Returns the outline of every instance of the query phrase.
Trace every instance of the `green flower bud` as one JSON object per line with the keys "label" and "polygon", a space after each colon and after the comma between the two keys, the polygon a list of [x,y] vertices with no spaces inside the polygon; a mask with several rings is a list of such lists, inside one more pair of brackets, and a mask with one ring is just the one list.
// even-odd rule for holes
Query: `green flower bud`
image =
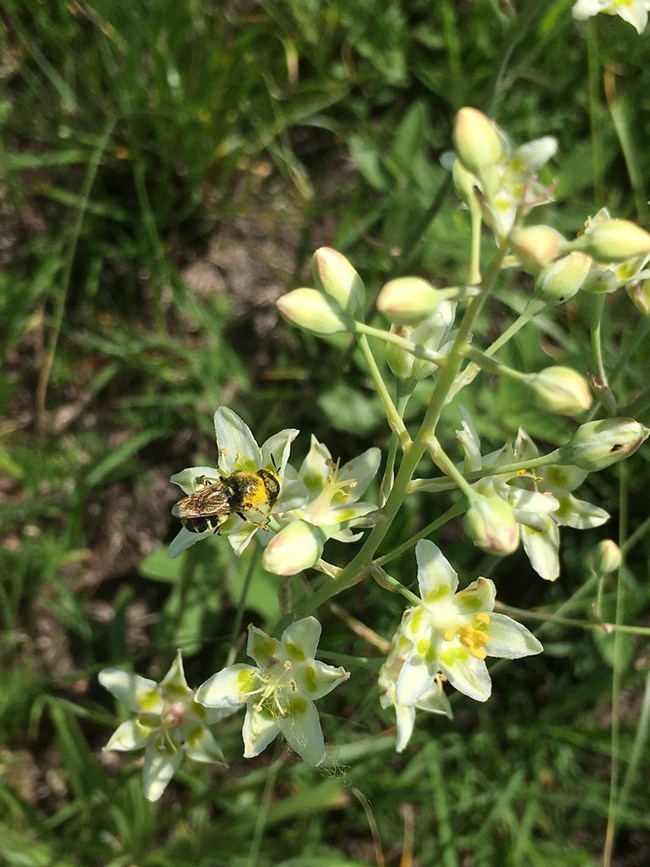
{"label": "green flower bud", "polygon": [[289,292],[279,298],[275,303],[283,317],[291,323],[316,334],[323,335],[351,330],[350,324],[344,311],[334,299],[312,288],[300,288]]}
{"label": "green flower bud", "polygon": [[312,258],[312,272],[316,286],[321,291],[335,299],[342,308],[353,315],[357,314],[363,307],[365,295],[365,287],[358,273],[344,256],[332,248],[322,247],[317,249]]}
{"label": "green flower bud", "polygon": [[597,471],[616,463],[633,454],[642,444],[650,433],[650,429],[631,418],[614,418],[590,422],[582,425],[577,429],[569,443],[559,449],[559,462],[570,464],[589,471]]}
{"label": "green flower bud", "polygon": [[628,220],[614,219],[605,219],[592,224],[585,233],[572,244],[573,249],[584,251],[600,262],[607,263],[614,261],[620,261],[650,254],[650,233]]}
{"label": "green flower bud", "polygon": [[558,305],[570,299],[583,285],[589,273],[592,263],[591,258],[582,252],[573,252],[545,266],[539,274],[535,288],[535,296],[549,305]]}
{"label": "green flower bud", "polygon": [[622,553],[620,548],[612,539],[605,539],[598,544],[595,550],[593,560],[593,566],[594,570],[597,574],[602,576],[617,571],[621,564],[622,560]]}
{"label": "green flower bud", "polygon": [[537,405],[552,412],[572,416],[578,415],[588,409],[592,402],[592,395],[588,384],[584,377],[571,368],[560,366],[553,366],[526,377],[526,381],[533,391],[535,395]]}
{"label": "green flower bud", "polygon": [[538,274],[542,268],[557,259],[561,245],[566,242],[562,235],[556,230],[549,226],[543,224],[514,229],[511,235],[511,240],[514,251],[525,270],[533,274]]}
{"label": "green flower bud", "polygon": [[274,574],[282,576],[294,575],[303,570],[312,567],[320,558],[325,543],[328,537],[324,531],[317,527],[304,521],[296,520],[286,526],[270,540],[264,551],[262,562],[265,569]]}
{"label": "green flower bud", "polygon": [[634,283],[626,287],[626,291],[629,297],[642,315],[646,317],[650,316],[650,280],[644,280],[646,281]]}
{"label": "green flower bud", "polygon": [[390,281],[383,286],[377,298],[377,308],[392,322],[398,324],[414,324],[429,316],[436,308],[444,296],[427,281],[418,277],[402,277]]}
{"label": "green flower bud", "polygon": [[[411,376],[415,359],[413,355],[397,345],[391,343],[387,343],[385,353],[386,361],[392,373],[399,379],[406,379]],[[393,326],[391,328],[391,333],[394,333],[406,339],[411,339],[411,329],[403,325]]]}
{"label": "green flower bud", "polygon": [[490,166],[494,166],[503,160],[505,155],[501,136],[492,121],[483,113],[473,107],[464,107],[458,111],[455,121],[453,137],[457,153],[465,168],[480,177],[482,170]]}
{"label": "green flower bud", "polygon": [[482,550],[497,556],[505,556],[514,552],[519,544],[519,528],[512,508],[507,502],[497,495],[482,497],[472,502],[464,518],[464,527],[467,534],[475,545]]}

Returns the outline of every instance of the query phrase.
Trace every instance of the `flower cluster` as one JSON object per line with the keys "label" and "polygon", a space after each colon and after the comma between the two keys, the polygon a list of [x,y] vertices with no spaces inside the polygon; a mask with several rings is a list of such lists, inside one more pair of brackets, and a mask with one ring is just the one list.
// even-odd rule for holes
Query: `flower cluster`
{"label": "flower cluster", "polygon": [[[566,526],[578,529],[587,529],[599,526],[608,520],[609,514],[603,509],[586,501],[577,499],[572,493],[587,477],[588,471],[571,465],[562,466],[550,465],[523,472],[515,469],[504,473],[493,472],[476,482],[473,487],[483,498],[483,520],[465,521],[466,529],[476,546],[498,555],[511,554],[521,542],[533,568],[544,579],[554,581],[560,574],[559,554],[560,526]],[[455,433],[465,453],[465,469],[469,472],[484,470],[498,471],[498,467],[513,466],[538,457],[538,449],[524,430],[520,429],[514,442],[508,442],[500,449],[483,456],[480,450],[480,439],[470,416],[465,412],[461,429]]]}
{"label": "flower cluster", "polygon": [[346,671],[314,659],[322,627],[314,617],[306,617],[286,629],[278,641],[253,626],[249,627],[248,652],[258,667],[242,664],[230,666],[213,675],[194,692],[185,681],[180,650],[166,677],[160,683],[116,669],[106,669],[99,673],[99,682],[138,716],[119,725],[103,750],[126,751],[144,749],[143,784],[145,797],[152,801],[158,800],[185,756],[196,761],[215,763],[226,768],[224,756],[208,727],[245,706],[246,714],[243,728],[244,758],[258,756],[280,732],[306,763],[316,766],[322,761],[326,751],[315,703],[350,676]]}

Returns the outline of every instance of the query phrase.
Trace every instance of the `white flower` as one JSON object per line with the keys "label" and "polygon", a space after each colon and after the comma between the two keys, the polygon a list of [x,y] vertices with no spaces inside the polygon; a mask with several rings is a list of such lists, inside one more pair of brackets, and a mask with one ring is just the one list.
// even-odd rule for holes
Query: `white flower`
{"label": "white flower", "polygon": [[333,460],[328,448],[312,436],[310,449],[299,471],[299,481],[307,495],[299,506],[278,516],[282,528],[269,542],[265,550],[263,562],[266,569],[276,574],[290,575],[314,565],[320,558],[325,542],[330,538],[350,543],[360,537],[350,530],[379,507],[373,502],[360,501],[378,470],[381,457],[380,449],[372,448],[344,464]]}
{"label": "white flower", "polygon": [[[586,478],[587,472],[574,466],[552,466],[537,468],[529,473],[513,471],[503,474],[486,476],[474,484],[475,490],[486,497],[500,496],[511,508],[519,528],[522,544],[533,569],[545,580],[555,581],[560,574],[559,553],[561,525],[579,529],[590,529],[601,525],[609,519],[609,514],[603,509],[586,501],[577,499],[572,493]],[[521,428],[514,443],[506,443],[501,449],[481,457],[478,433],[469,415],[463,412],[462,429],[455,433],[466,454],[465,467],[470,472],[526,461],[538,457],[538,449],[526,432]]]}
{"label": "white flower", "polygon": [[641,34],[647,25],[650,3],[645,0],[577,0],[572,9],[572,16],[577,20],[584,20],[602,12],[609,15],[617,15],[630,24]]}
{"label": "white flower", "polygon": [[493,613],[496,591],[494,583],[489,579],[481,577],[457,593],[458,576],[439,549],[431,541],[421,540],[416,546],[421,604],[406,611],[399,629],[409,645],[402,643],[400,653],[404,661],[396,681],[395,700],[398,705],[415,706],[429,694],[439,674],[443,674],[457,690],[478,701],[486,701],[491,693],[491,683],[485,662],[487,656],[513,659],[539,653],[543,650],[541,643],[523,626],[505,615]]}
{"label": "white flower", "polygon": [[[286,473],[291,444],[299,432],[294,429],[284,429],[269,438],[259,447],[250,429],[238,415],[227,407],[219,407],[213,416],[218,450],[217,467],[191,467],[173,475],[170,481],[180,487],[187,496],[206,486],[204,479],[217,480],[240,471],[257,471],[264,468],[276,471],[280,481],[280,491],[272,511],[281,511],[293,508],[304,500],[305,492],[300,483],[293,476]],[[234,513],[219,528],[219,532],[227,536],[236,554],[241,554],[260,527],[260,522],[255,520],[245,521]],[[172,541],[169,548],[169,557],[176,557],[192,545],[213,533],[211,528],[201,533],[193,532],[183,527]]]}
{"label": "white flower", "polygon": [[222,753],[208,726],[233,712],[221,709],[208,711],[196,702],[194,693],[188,686],[184,675],[181,652],[179,650],[170,670],[159,684],[152,680],[114,668],[103,669],[98,675],[99,683],[136,714],[137,718],[122,722],[103,749],[125,751],[144,749],[143,784],[145,797],[151,801],[158,801],[185,755],[198,762],[215,763],[227,767]]}
{"label": "white flower", "polygon": [[280,733],[307,764],[316,766],[323,760],[325,753],[324,740],[314,701],[326,695],[350,676],[343,668],[330,666],[314,659],[321,632],[321,625],[314,617],[307,617],[286,628],[279,641],[251,625],[249,631],[247,653],[258,665],[237,664],[230,666],[210,677],[196,692],[197,700],[208,707],[230,711],[246,705],[246,714],[243,727],[244,757],[249,758],[259,755]]}

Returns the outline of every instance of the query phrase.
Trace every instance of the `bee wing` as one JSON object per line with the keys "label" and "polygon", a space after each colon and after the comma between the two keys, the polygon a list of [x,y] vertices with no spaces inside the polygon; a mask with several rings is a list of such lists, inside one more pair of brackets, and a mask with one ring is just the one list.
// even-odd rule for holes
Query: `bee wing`
{"label": "bee wing", "polygon": [[172,508],[172,514],[180,518],[192,518],[225,515],[230,513],[229,497],[228,490],[220,485],[212,485],[178,501]]}

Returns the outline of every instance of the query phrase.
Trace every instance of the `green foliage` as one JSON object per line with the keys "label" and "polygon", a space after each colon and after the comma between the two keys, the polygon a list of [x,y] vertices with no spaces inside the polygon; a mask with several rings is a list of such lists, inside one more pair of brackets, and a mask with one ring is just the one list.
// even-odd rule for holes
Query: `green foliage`
{"label": "green foliage", "polygon": [[[372,304],[382,281],[416,272],[447,285],[466,258],[467,213],[459,209],[440,156],[450,147],[453,113],[464,104],[482,106],[519,142],[549,133],[558,137],[555,227],[571,237],[598,207],[648,223],[646,178],[650,175],[647,42],[621,21],[605,17],[576,28],[566,2],[519,4],[518,14],[495,2],[262,0],[259,4],[161,0],[133,3],[5,0],[0,35],[0,326],[6,371],[0,383],[0,515],[3,566],[0,580],[0,861],[14,867],[289,865],[349,867],[409,856],[422,864],[590,865],[599,862],[607,821],[617,817],[621,863],[646,863],[650,839],[644,647],[639,636],[581,632],[562,622],[542,625],[546,654],[518,672],[492,667],[496,696],[486,706],[457,700],[454,720],[424,720],[406,753],[394,754],[393,717],[378,706],[375,681],[384,654],[345,621],[348,615],[389,635],[401,610],[397,599],[367,593],[354,610],[327,613],[327,661],[352,668],[351,691],[330,701],[324,727],[331,748],[325,769],[312,770],[281,753],[246,763],[236,719],[225,720],[218,739],[232,766],[227,773],[186,764],[158,809],[143,800],[138,766],[100,752],[119,713],[95,682],[98,669],[128,662],[143,676],[157,676],[181,646],[192,687],[225,663],[226,646],[241,660],[243,626],[251,619],[269,629],[288,603],[308,599],[314,588],[301,580],[281,584],[249,551],[240,561],[218,536],[172,561],[165,552],[177,524],[168,513],[176,495],[167,477],[184,466],[215,463],[211,416],[218,404],[233,405],[261,435],[286,425],[314,433],[345,459],[371,445],[386,446],[381,405],[370,393],[360,360],[343,339],[319,344],[280,325],[272,303],[282,289],[304,284],[306,257],[321,242],[346,251],[367,280]],[[464,577],[492,574],[509,603],[586,622],[616,618],[617,590],[608,578],[596,585],[585,567],[592,545],[567,530],[559,584],[532,587],[522,557],[477,560],[455,524],[441,534]],[[591,497],[632,535],[624,575],[626,622],[644,621],[649,601],[648,453],[636,455],[633,469],[590,477]],[[497,376],[462,395],[487,444],[520,426],[550,446],[566,441],[574,424],[540,415],[519,383]],[[647,425],[648,329],[632,327],[632,307],[620,293],[607,297],[603,334],[604,362],[621,397]],[[511,341],[500,360],[530,372],[560,361],[584,368],[591,309],[581,299]],[[534,281],[504,275],[497,292],[504,323],[521,313]],[[437,516],[422,492],[408,501],[400,528],[411,537]],[[611,749],[617,754],[625,799],[609,804]],[[411,550],[389,564],[412,587],[416,573]],[[449,415],[438,432],[450,452],[459,418]],[[431,400],[431,386],[421,383],[409,411],[415,415]],[[595,71],[599,59],[612,72],[604,89]],[[496,337],[503,322],[483,322]],[[405,537],[387,536],[391,550]]]}

